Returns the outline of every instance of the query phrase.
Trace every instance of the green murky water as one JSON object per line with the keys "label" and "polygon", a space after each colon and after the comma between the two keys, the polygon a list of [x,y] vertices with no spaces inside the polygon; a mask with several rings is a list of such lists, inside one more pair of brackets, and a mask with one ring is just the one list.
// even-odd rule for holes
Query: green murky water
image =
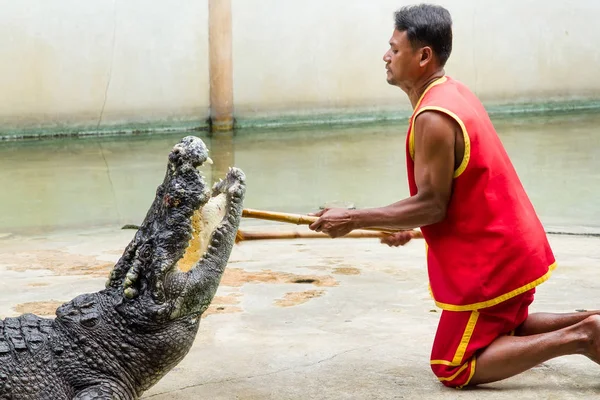
{"label": "green murky water", "polygon": [[[172,147],[184,134],[89,138],[11,142],[0,142],[0,233],[34,234],[102,227],[117,227],[141,222],[164,175],[167,155]],[[248,186],[245,207],[290,212],[311,212],[324,204],[336,201],[353,202],[358,208],[389,204],[408,195],[406,179],[404,146],[406,123],[396,122],[383,125],[351,128],[325,128],[291,131],[243,131],[234,138],[203,138],[209,147],[215,166],[203,168],[207,179],[222,176],[230,164],[245,170]],[[600,231],[600,116],[582,114],[522,119],[503,119],[494,121],[503,141],[546,228],[575,231]]]}

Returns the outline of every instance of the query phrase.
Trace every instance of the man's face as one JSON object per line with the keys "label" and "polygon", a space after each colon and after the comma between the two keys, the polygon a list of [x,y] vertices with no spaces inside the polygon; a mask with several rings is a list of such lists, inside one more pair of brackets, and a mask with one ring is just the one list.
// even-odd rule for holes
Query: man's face
{"label": "man's face", "polygon": [[387,78],[387,82],[392,85],[401,86],[405,83],[413,80],[417,77],[420,64],[420,51],[414,51],[405,31],[401,32],[395,29],[390,40],[390,49],[384,55],[383,59],[386,64]]}

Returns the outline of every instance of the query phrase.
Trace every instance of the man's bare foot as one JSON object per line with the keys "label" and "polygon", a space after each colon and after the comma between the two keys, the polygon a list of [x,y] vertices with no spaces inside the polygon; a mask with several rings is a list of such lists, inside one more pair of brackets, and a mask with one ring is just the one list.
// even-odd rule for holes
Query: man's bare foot
{"label": "man's bare foot", "polygon": [[582,327],[586,333],[587,341],[586,339],[587,345],[584,354],[593,361],[600,364],[600,315],[593,315],[581,322]]}

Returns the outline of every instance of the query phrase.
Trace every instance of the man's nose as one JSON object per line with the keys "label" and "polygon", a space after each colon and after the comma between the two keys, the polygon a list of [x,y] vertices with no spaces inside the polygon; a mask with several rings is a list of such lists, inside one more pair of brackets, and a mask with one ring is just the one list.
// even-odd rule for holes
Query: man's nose
{"label": "man's nose", "polygon": [[389,50],[385,52],[383,56],[383,61],[387,63],[388,63],[390,59],[389,54]]}

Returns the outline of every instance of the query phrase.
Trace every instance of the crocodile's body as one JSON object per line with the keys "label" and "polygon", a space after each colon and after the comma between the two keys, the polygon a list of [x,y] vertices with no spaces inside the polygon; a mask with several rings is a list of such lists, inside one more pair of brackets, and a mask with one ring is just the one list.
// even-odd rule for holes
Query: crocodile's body
{"label": "crocodile's body", "polygon": [[136,399],[185,357],[194,341],[202,314],[212,301],[231,251],[241,216],[245,186],[243,173],[237,169],[231,169],[225,180],[216,185],[211,192],[205,188],[203,179],[195,168],[208,159],[206,148],[200,139],[187,136],[171,152],[166,176],[142,225],[111,273],[106,289],[96,293],[81,295],[58,308],[54,320],[40,318],[31,314],[0,321],[0,399],[29,400]]}

